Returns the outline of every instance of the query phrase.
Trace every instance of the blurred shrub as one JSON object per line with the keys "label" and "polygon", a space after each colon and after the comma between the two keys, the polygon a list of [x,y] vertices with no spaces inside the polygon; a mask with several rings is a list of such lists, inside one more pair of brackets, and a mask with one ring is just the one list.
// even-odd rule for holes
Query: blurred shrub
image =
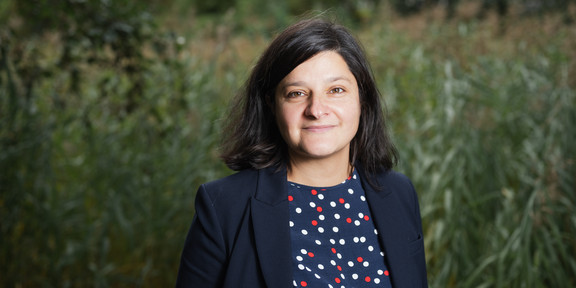
{"label": "blurred shrub", "polygon": [[425,0],[390,0],[391,3],[394,10],[401,15],[405,15],[403,16],[414,14],[421,11],[424,5]]}
{"label": "blurred shrub", "polygon": [[237,0],[222,0],[210,1],[196,0],[192,2],[193,6],[197,13],[201,14],[205,14],[224,13],[231,8],[235,7]]}
{"label": "blurred shrub", "polygon": [[206,69],[214,64],[183,56],[184,37],[158,29],[143,3],[128,1],[12,1],[0,15],[10,15],[0,29],[0,227],[0,258],[4,268],[0,273],[0,287],[87,287],[163,286],[175,278],[181,245],[192,216],[193,192],[198,184],[226,172],[212,151],[218,135],[216,120],[227,85],[214,79],[215,69]]}

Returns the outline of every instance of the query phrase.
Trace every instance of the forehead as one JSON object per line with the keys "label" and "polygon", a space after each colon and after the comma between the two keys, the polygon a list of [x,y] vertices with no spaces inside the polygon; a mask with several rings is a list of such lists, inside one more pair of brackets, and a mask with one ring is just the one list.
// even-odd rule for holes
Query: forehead
{"label": "forehead", "polygon": [[334,51],[325,51],[317,54],[302,63],[292,70],[280,83],[283,87],[295,81],[300,82],[308,82],[318,80],[328,81],[332,82],[341,80],[356,83],[355,78],[343,57],[338,53]]}

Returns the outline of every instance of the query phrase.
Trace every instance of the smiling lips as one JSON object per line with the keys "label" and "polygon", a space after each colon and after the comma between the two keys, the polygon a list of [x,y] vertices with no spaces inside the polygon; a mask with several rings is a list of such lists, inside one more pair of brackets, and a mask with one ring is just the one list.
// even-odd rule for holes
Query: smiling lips
{"label": "smiling lips", "polygon": [[319,133],[328,131],[337,126],[335,125],[313,125],[315,126],[310,126],[304,127],[304,130],[311,132]]}

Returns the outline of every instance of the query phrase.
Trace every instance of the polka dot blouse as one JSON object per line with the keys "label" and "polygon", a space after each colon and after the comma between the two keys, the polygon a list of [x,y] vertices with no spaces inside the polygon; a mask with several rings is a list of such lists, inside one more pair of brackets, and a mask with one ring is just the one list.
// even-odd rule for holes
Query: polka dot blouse
{"label": "polka dot blouse", "polygon": [[377,234],[359,178],[355,171],[353,175],[337,186],[323,188],[311,187],[289,182],[289,190],[290,223],[293,264],[293,287],[327,287],[331,288],[374,287],[391,287],[390,276],[385,264],[384,255],[378,241]]}

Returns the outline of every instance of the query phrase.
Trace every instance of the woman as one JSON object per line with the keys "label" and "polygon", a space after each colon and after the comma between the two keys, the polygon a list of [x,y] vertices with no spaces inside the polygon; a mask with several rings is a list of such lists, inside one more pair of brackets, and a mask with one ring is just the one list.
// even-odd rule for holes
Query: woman
{"label": "woman", "polygon": [[397,159],[397,153],[387,134],[378,91],[361,46],[345,28],[323,20],[313,19],[298,22],[281,33],[261,56],[234,108],[225,139],[223,159],[230,168],[239,172],[231,176],[202,185],[197,192],[196,213],[187,238],[182,256],[176,287],[396,287],[427,287],[423,239],[418,201],[414,188],[408,178],[391,170]]}

